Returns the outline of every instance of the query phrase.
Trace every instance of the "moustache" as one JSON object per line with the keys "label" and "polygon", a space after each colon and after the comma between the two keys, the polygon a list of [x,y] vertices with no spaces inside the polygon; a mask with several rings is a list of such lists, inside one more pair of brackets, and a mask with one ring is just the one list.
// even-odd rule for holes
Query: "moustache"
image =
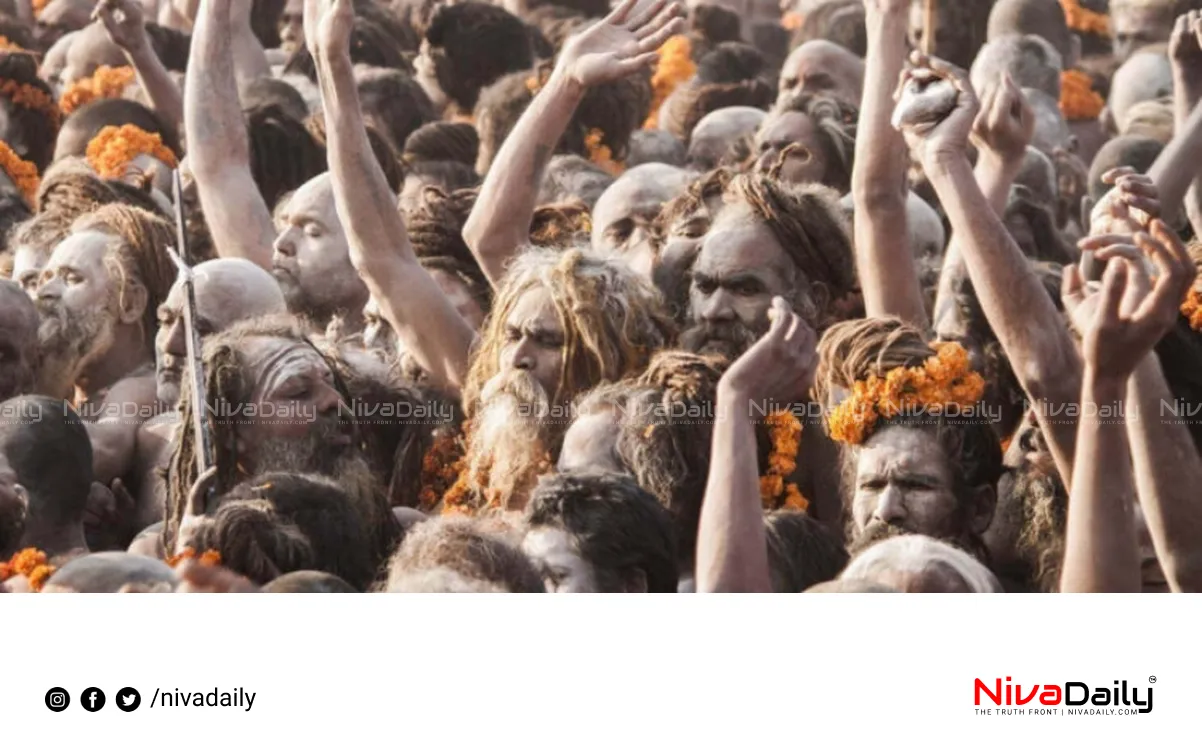
{"label": "moustache", "polygon": [[849,551],[852,555],[856,555],[874,545],[894,537],[909,535],[913,533],[909,530],[883,521],[872,521],[864,528],[859,536],[853,543]]}
{"label": "moustache", "polygon": [[521,370],[506,370],[494,376],[485,386],[481,394],[481,401],[487,404],[503,396],[511,397],[521,403],[532,405],[548,402],[548,396],[545,390],[536,378],[528,372]]}
{"label": "moustache", "polygon": [[740,355],[753,345],[759,337],[748,325],[736,321],[717,323],[701,320],[688,327],[681,335],[680,342],[682,347],[691,352],[698,353],[716,346],[730,356]]}

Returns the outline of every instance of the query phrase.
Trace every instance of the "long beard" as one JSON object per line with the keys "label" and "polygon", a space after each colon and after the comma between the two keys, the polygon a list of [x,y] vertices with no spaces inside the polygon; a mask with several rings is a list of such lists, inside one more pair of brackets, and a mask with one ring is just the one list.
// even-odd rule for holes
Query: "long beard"
{"label": "long beard", "polygon": [[738,358],[754,344],[760,335],[751,328],[740,322],[712,323],[702,319],[691,324],[680,336],[680,344],[682,348],[694,353],[715,354],[732,361]]}
{"label": "long beard", "polygon": [[40,318],[38,334],[40,356],[39,365],[39,389],[47,394],[61,396],[68,393],[80,373],[91,361],[107,352],[114,343],[114,317],[110,309],[106,307],[83,311],[74,310],[59,302],[39,301],[37,307]]}
{"label": "long beard", "polygon": [[513,370],[496,375],[485,387],[481,395],[481,407],[472,419],[466,454],[467,471],[470,482],[482,487],[487,500],[509,510],[523,507],[528,493],[544,470],[551,446],[563,426],[552,418],[549,397],[543,388],[529,373]]}

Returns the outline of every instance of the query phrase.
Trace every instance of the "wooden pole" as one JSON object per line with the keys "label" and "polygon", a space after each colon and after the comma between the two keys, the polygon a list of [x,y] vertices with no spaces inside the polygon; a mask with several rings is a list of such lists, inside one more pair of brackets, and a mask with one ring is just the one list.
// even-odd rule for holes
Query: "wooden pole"
{"label": "wooden pole", "polygon": [[923,53],[928,56],[933,56],[935,52],[935,38],[937,29],[936,4],[936,0],[925,0],[923,44]]}

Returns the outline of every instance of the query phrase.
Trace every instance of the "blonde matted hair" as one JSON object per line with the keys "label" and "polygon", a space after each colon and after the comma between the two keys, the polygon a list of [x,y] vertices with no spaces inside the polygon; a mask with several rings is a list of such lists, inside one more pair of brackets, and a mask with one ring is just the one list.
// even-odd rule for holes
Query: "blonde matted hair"
{"label": "blonde matted hair", "polygon": [[657,291],[622,263],[576,248],[561,252],[549,249],[530,249],[520,254],[511,264],[483,328],[480,343],[475,352],[464,391],[464,407],[469,415],[473,414],[483,387],[499,372],[506,320],[524,293],[540,286],[548,291],[565,333],[557,401],[573,399],[576,395],[604,381],[614,381],[642,371],[655,351],[672,343],[674,329]]}

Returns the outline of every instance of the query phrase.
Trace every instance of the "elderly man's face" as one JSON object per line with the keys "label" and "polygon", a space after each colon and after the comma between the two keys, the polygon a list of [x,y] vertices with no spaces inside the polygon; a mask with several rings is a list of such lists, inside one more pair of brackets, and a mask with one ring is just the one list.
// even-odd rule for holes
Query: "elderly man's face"
{"label": "elderly man's face", "polygon": [[548,289],[539,285],[529,289],[520,297],[505,320],[503,331],[504,336],[500,354],[499,367],[503,373],[518,371],[528,374],[538,383],[549,399],[557,399],[563,365],[563,348],[565,341],[565,331]]}
{"label": "elderly man's face", "polygon": [[1110,16],[1115,57],[1120,61],[1124,61],[1141,48],[1149,45],[1167,41],[1170,37],[1175,19],[1172,4],[1166,3],[1159,7],[1142,7],[1133,3],[1115,4],[1111,9]]}
{"label": "elderly man's face", "polygon": [[864,71],[863,62],[852,53],[828,41],[812,41],[802,45],[792,52],[782,68],[779,81],[778,102],[799,94],[820,94],[837,98],[858,107],[862,97]]}
{"label": "elderly man's face", "polygon": [[39,341],[44,352],[76,362],[82,362],[104,353],[112,345],[118,314],[118,282],[110,273],[105,263],[113,238],[99,232],[87,231],[71,235],[55,249],[42,272],[36,301],[40,316]]}
{"label": "elderly man's face", "polygon": [[699,353],[716,353],[733,360],[742,354],[769,326],[767,313],[774,296],[796,297],[804,282],[795,280],[796,270],[771,229],[744,205],[729,205],[724,209],[704,240],[692,272],[688,327],[681,339],[681,345],[687,350]]}

